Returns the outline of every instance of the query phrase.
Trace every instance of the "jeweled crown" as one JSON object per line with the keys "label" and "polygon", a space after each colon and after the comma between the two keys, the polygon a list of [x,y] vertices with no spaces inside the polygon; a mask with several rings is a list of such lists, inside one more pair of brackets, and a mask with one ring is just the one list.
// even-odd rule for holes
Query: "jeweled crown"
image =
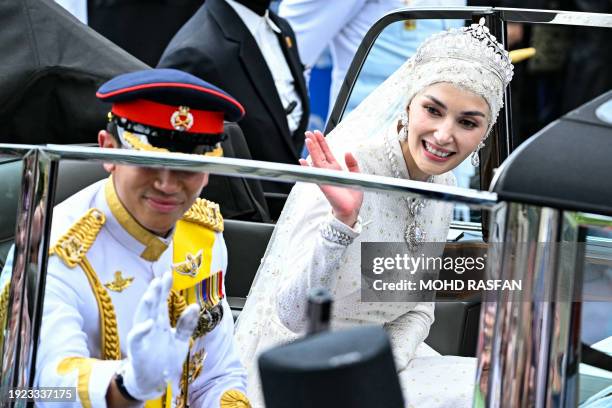
{"label": "jeweled crown", "polygon": [[510,82],[513,76],[513,66],[510,60],[509,54],[491,33],[485,25],[485,19],[481,18],[479,23],[459,29],[454,29],[430,36],[420,47],[415,57],[416,64],[422,63],[431,59],[444,58],[453,58],[462,60],[473,61],[483,66],[492,72],[501,80],[504,87]]}

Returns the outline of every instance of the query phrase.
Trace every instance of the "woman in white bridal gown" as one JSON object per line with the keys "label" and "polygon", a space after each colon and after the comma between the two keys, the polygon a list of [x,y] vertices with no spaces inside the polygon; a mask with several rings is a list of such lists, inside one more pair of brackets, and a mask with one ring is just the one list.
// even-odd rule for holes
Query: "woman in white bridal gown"
{"label": "woman in white bridal gown", "polygon": [[[338,187],[299,183],[293,189],[277,225],[236,327],[236,337],[244,364],[249,372],[249,396],[254,407],[263,406],[256,364],[257,356],[269,347],[301,337],[306,327],[305,306],[308,292],[315,287],[325,287],[333,294],[332,328],[343,328],[363,324],[379,324],[385,328],[390,337],[397,368],[407,406],[456,407],[471,406],[476,360],[468,358],[441,356],[423,342],[434,319],[434,304],[430,302],[361,302],[360,242],[405,242],[409,251],[417,251],[422,242],[445,242],[451,218],[452,206],[447,203],[417,200],[379,192],[365,192]],[[471,154],[473,163],[477,164],[478,152],[496,119],[503,102],[503,93],[512,76],[512,67],[507,54],[480,22],[468,28],[451,30],[431,37],[422,44],[417,53],[355,109],[325,139],[320,132],[308,133],[306,143],[311,155],[302,165],[366,173],[454,186],[454,177],[450,171]],[[345,165],[340,165],[336,158],[344,157]]]}

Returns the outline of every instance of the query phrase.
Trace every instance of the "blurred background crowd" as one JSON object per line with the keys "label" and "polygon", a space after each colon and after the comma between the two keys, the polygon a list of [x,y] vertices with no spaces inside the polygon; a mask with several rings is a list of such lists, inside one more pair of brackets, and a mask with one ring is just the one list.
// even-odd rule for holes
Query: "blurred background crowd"
{"label": "blurred background crowd", "polygon": [[[235,157],[295,164],[304,156],[304,130],[323,129],[356,51],[369,28],[389,11],[403,7],[488,6],[605,13],[612,13],[612,2],[608,0],[468,0],[92,0],[7,0],[0,3],[0,23],[4,28],[0,38],[0,48],[9,63],[0,68],[0,134],[16,143],[94,143],[97,130],[104,126],[105,108],[92,93],[102,82],[119,73],[141,69],[146,66],[176,68],[189,72],[227,91],[244,105],[247,114],[238,124],[240,131],[224,144],[225,155]],[[556,25],[527,25],[512,23],[507,25],[507,45],[509,50],[533,47],[536,55],[515,64],[515,75],[511,85],[512,127],[515,142],[520,143],[554,120],[612,88],[610,30]],[[430,20],[406,21],[391,25],[377,38],[348,100],[347,112],[353,108],[412,54],[421,41],[433,33],[466,24],[463,20]],[[263,181],[262,186],[266,201],[247,189],[236,194],[235,217],[262,220],[279,213],[290,185]],[[479,188],[479,178],[468,164],[455,170],[460,186]],[[467,209],[458,209],[455,217],[465,221],[475,221]],[[242,201],[252,201],[251,210],[240,207]],[[32,112],[37,112],[37,120],[31,120]]]}

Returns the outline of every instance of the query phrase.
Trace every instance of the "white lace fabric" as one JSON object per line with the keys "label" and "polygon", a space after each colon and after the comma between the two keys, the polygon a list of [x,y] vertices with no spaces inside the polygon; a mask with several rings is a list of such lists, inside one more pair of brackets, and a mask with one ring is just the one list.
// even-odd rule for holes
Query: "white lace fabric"
{"label": "white lace fabric", "polygon": [[[330,290],[333,296],[332,326],[341,327],[367,323],[380,324],[393,321],[415,307],[415,303],[361,302],[361,242],[404,242],[404,233],[406,226],[413,219],[409,216],[403,196],[396,194],[366,191],[360,214],[363,225],[361,235],[355,237],[353,244],[345,246],[327,240],[318,233],[321,223],[329,223],[347,233],[353,232],[331,215],[331,207],[316,184],[300,184],[293,193],[301,197],[299,206],[295,208],[292,216],[299,227],[293,232],[285,254],[286,266],[292,269],[282,283],[276,297],[277,312],[282,323],[294,332],[303,332],[306,323],[304,311],[308,292],[312,289],[321,286]],[[355,147],[354,154],[364,173],[393,177],[390,160],[386,160],[383,137],[389,137],[395,159],[400,161],[402,177],[409,178],[397,137],[397,131],[390,126],[385,135]],[[445,242],[453,205],[439,202],[430,202],[419,217],[432,242]],[[454,176],[450,173],[434,177],[434,182],[454,186]],[[430,306],[430,315],[426,320],[425,337],[433,320],[433,306]]]}
{"label": "white lace fabric", "polygon": [[[332,312],[332,329],[345,328],[361,324],[378,324],[386,329],[391,341],[398,371],[404,369],[428,334],[434,319],[434,304],[429,302],[361,302],[361,242],[403,242],[405,227],[411,220],[402,195],[366,191],[360,214],[363,223],[362,232],[358,235],[331,215],[331,207],[316,184],[299,183],[293,190],[288,205],[284,210],[279,227],[275,232],[245,307],[246,315],[241,315],[238,322],[236,336],[243,361],[249,372],[250,397],[255,407],[261,399],[255,362],[259,353],[276,344],[292,340],[304,334],[306,324],[305,311],[308,293],[312,288],[324,287],[331,291],[334,301]],[[382,134],[356,146],[353,152],[364,173],[394,177],[384,149],[384,137],[388,137],[397,160],[404,162],[396,130],[390,125]],[[431,201],[419,216],[430,241],[445,242],[450,222],[452,204]],[[354,242],[347,246],[332,242],[320,236],[321,223],[329,223],[354,237]],[[454,185],[452,172],[434,178],[435,183]],[[343,147],[336,148],[333,143],[331,147],[336,157],[343,157]],[[401,172],[403,177],[408,178],[408,173],[404,163]]]}

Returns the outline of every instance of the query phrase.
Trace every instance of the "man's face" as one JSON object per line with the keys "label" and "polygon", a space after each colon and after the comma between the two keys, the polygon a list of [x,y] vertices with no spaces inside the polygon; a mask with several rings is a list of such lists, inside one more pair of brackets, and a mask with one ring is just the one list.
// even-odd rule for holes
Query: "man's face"
{"label": "man's face", "polygon": [[[146,229],[158,235],[165,236],[174,225],[193,204],[203,188],[208,182],[208,173],[202,173],[151,168],[113,164],[105,164],[105,169],[113,174],[114,187],[121,202],[135,220]],[[111,134],[102,130],[98,135],[99,147],[117,148],[118,146]]]}

